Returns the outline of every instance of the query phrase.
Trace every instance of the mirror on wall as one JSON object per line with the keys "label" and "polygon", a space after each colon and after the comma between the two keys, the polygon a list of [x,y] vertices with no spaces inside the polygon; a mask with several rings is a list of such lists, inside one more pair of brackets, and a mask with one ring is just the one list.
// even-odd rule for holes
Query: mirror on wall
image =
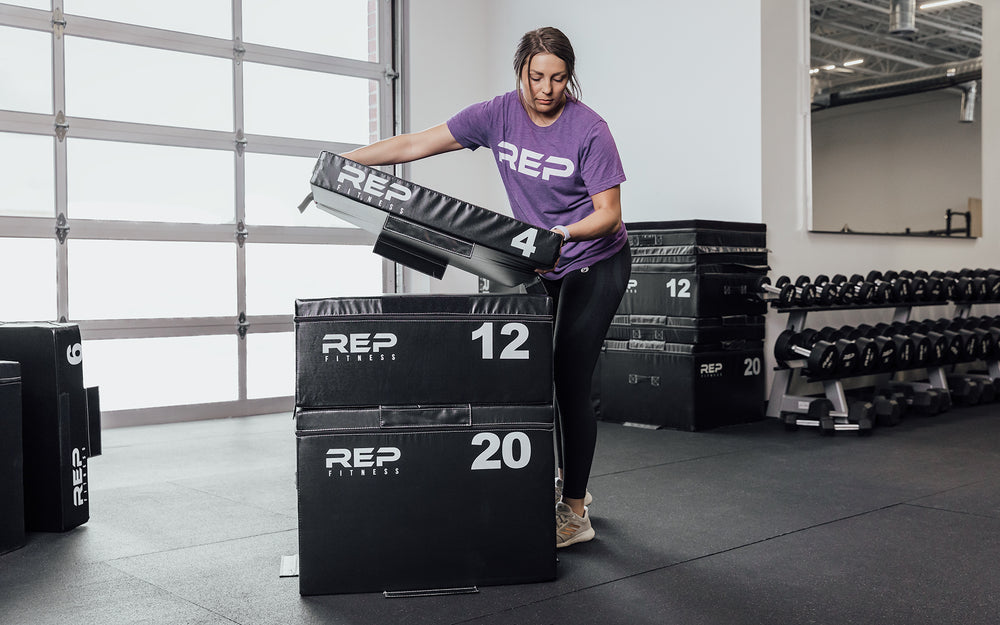
{"label": "mirror on wall", "polygon": [[810,30],[812,105],[811,121],[812,231],[837,233],[970,238],[981,236],[981,125],[979,119],[982,67],[982,6],[968,0],[938,4],[933,0],[810,0]]}

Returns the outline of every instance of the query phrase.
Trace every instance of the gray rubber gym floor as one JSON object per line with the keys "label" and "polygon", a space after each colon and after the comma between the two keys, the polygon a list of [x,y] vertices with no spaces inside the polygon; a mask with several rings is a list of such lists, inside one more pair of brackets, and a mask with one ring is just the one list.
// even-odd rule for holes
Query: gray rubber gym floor
{"label": "gray rubber gym floor", "polygon": [[[581,623],[787,624],[792,623],[994,624],[1000,621],[1000,404],[956,408],[937,417],[909,417],[897,427],[880,429],[867,439],[845,434],[823,439],[814,429],[789,433],[771,421],[701,433],[639,430],[601,422],[593,481],[595,541],[560,551],[559,578],[552,583],[482,588],[477,595],[388,600],[379,594],[299,597],[296,578],[279,578],[280,557],[297,552],[293,422],[284,415],[108,430],[104,435],[104,454],[91,463],[91,521],[65,534],[30,534],[27,547],[0,557],[0,624],[150,624]],[[399,510],[400,531],[405,531],[405,511]]]}

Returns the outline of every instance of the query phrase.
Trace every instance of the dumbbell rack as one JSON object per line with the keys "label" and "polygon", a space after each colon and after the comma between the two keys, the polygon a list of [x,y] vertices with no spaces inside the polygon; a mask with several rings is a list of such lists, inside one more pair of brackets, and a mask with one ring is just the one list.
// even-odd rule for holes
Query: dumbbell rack
{"label": "dumbbell rack", "polygon": [[[805,370],[806,363],[805,359],[788,361],[782,366],[776,367],[765,416],[781,419],[783,413],[808,414],[810,405],[817,397],[793,395],[790,390],[796,372]],[[777,312],[789,314],[786,329],[799,332],[804,331],[808,312],[815,311],[856,310],[894,307],[893,322],[908,322],[913,307],[941,305],[943,302],[913,302],[904,304],[898,303],[860,306],[784,307],[773,305]],[[831,402],[833,409],[830,414],[834,421],[834,431],[852,431],[865,435],[870,429],[849,421],[850,406],[840,377],[818,380],[823,384],[825,397]],[[928,383],[912,383],[915,389],[948,389],[946,364],[928,366]],[[797,418],[794,423],[786,422],[787,427],[798,426],[821,427],[820,420],[808,418]],[[991,376],[995,367],[1000,374],[1000,365],[991,362]],[[970,304],[966,304],[964,312],[967,316]]]}
{"label": "dumbbell rack", "polygon": [[[964,302],[956,305],[955,318],[968,318],[971,312],[972,306],[976,303],[993,304],[998,303],[993,301],[986,301],[982,302]],[[1000,360],[995,359],[986,362],[989,377],[995,380],[1000,378]]]}

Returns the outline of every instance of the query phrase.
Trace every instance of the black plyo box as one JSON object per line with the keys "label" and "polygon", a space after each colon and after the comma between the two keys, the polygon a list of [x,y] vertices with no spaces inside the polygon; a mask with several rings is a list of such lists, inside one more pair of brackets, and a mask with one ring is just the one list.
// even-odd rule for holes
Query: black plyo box
{"label": "black plyo box", "polygon": [[553,406],[549,405],[398,407],[316,410],[296,409],[300,593],[304,595],[462,588],[471,586],[536,582],[554,579],[556,562],[553,529],[552,496],[553,457],[552,448]]}
{"label": "black plyo box", "polygon": [[608,340],[651,340],[672,343],[685,343],[696,344],[719,343],[736,340],[751,341],[763,341],[765,336],[765,318],[761,316],[743,315],[720,317],[673,317],[662,315],[615,315],[607,335]]}
{"label": "black plyo box", "polygon": [[669,246],[704,246],[762,248],[766,248],[766,225],[761,223],[737,222],[695,219],[685,220],[650,222],[634,222],[625,224],[629,234],[629,241],[632,248]]}
{"label": "black plyo box", "polygon": [[385,405],[432,404],[501,404],[552,403],[552,322],[551,299],[542,295],[388,295],[379,297],[302,300],[296,301],[295,331],[296,351],[296,405],[309,408]]}
{"label": "black plyo box", "polygon": [[0,323],[0,358],[19,362],[21,366],[25,503],[25,523],[27,531],[66,531],[89,520],[88,461],[91,456],[91,412],[83,382],[81,341],[78,325],[65,323]]}
{"label": "black plyo box", "polygon": [[628,341],[606,341],[601,358],[601,418],[607,421],[636,423],[689,431],[702,430],[763,419],[764,378],[763,371],[763,345],[760,341],[732,342],[721,345],[695,345],[632,340]]}
{"label": "black plyo box", "polygon": [[767,250],[762,248],[720,247],[698,246],[660,246],[656,247],[640,247],[632,249],[632,265],[655,265],[657,270],[668,273],[688,272],[707,273],[753,273],[761,275],[767,274]]}
{"label": "black plyo box", "polygon": [[17,362],[0,361],[0,555],[22,547],[25,543],[23,465],[22,439],[21,388],[20,366]]}
{"label": "black plyo box", "polygon": [[374,251],[380,255],[437,278],[441,277],[449,264],[508,286],[514,286],[535,279],[537,269],[547,270],[555,266],[562,243],[562,235],[454,198],[328,152],[322,152],[311,177],[313,197],[319,208],[379,236]]}
{"label": "black plyo box", "polygon": [[749,273],[669,273],[654,265],[632,264],[631,275],[617,313],[627,315],[657,315],[687,317],[716,317],[742,315],[766,315],[766,304],[757,292],[756,285],[761,274]]}

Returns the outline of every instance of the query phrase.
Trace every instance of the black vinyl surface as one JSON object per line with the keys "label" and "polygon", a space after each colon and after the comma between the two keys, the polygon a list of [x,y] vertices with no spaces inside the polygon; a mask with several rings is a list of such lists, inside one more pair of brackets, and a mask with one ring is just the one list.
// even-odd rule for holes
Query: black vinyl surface
{"label": "black vinyl surface", "polygon": [[509,286],[515,286],[536,279],[538,269],[547,270],[555,266],[563,240],[559,234],[468,203],[324,151],[320,156],[311,179],[314,198],[319,208],[379,236],[374,251],[390,259],[440,279],[448,265],[452,265]]}
{"label": "black vinyl surface", "polygon": [[[104,454],[91,464],[91,520],[68,533],[29,533],[26,547],[0,557],[0,623],[9,624],[101,623],[290,624],[431,623],[516,624],[579,623],[790,624],[822,623],[993,624],[1000,610],[996,565],[1000,551],[1000,404],[958,408],[934,417],[908,417],[897,427],[877,429],[868,439],[845,434],[826,439],[810,428],[788,433],[772,420],[696,433],[639,429],[601,422],[591,489],[595,541],[559,550],[556,581],[480,588],[479,594],[413,599],[387,599],[378,593],[300,597],[297,578],[279,578],[280,556],[296,554],[295,426],[289,414],[109,430],[104,434]],[[385,505],[405,533],[407,511]],[[455,492],[473,506],[482,493]],[[518,515],[514,505],[499,514]]]}

